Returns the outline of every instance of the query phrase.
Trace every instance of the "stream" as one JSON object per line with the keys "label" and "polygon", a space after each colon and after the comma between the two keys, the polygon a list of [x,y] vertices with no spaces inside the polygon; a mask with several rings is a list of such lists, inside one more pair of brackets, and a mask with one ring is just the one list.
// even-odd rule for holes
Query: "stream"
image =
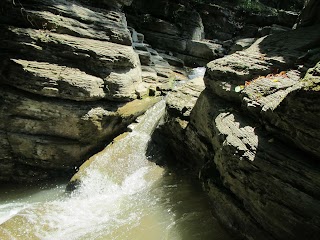
{"label": "stream", "polygon": [[0,186],[0,240],[19,239],[76,240],[98,239],[105,240],[225,240],[232,239],[211,214],[208,198],[201,190],[201,186],[188,175],[175,173],[154,163],[146,155],[146,150],[152,134],[165,112],[165,104],[162,100],[139,118],[137,123],[131,126],[131,132],[108,146],[101,152],[94,156],[86,166],[82,167],[77,175],[80,183],[77,189],[71,193],[65,193],[67,182],[46,184],[31,187],[25,186]]}

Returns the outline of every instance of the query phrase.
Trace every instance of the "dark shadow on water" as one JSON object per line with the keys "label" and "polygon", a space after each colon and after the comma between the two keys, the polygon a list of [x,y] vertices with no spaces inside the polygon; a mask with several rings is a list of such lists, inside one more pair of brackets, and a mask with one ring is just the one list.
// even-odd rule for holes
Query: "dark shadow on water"
{"label": "dark shadow on water", "polygon": [[203,240],[226,240],[237,239],[236,236],[232,236],[225,228],[221,226],[217,219],[213,215],[209,199],[203,190],[200,182],[196,177],[190,174],[187,169],[183,169],[181,165],[177,165],[172,152],[170,152],[170,148],[158,129],[156,129],[148,145],[147,154],[149,160],[158,164],[166,169],[163,177],[155,183],[153,187],[150,191],[158,198],[158,203],[174,215],[174,222],[171,226],[170,233],[180,237],[177,239],[190,240],[200,239]]}
{"label": "dark shadow on water", "polygon": [[[212,142],[218,144],[214,159],[203,169],[202,176],[217,188],[224,189],[226,193],[222,194],[214,190],[210,192],[210,196],[216,209],[218,208],[221,215],[230,221],[225,223],[251,236],[258,233],[263,235],[265,239],[285,239],[289,236],[295,236],[290,239],[317,239],[320,229],[316,222],[320,212],[319,189],[318,180],[319,182],[320,165],[318,159],[300,150],[286,138],[281,139],[281,129],[271,132],[269,127],[268,131],[262,123],[245,111],[205,90],[200,97],[196,105],[206,103],[207,107],[203,113],[210,116],[203,116],[202,125],[208,121],[216,124],[208,126],[208,130],[214,135]],[[224,202],[217,198],[224,194],[228,200]],[[240,214],[232,215],[235,208]],[[183,147],[188,148],[188,143]]]}

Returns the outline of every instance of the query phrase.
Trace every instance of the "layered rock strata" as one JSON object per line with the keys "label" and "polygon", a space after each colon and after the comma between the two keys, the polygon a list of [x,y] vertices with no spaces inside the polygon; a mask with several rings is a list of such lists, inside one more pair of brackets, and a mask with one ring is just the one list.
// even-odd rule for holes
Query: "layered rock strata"
{"label": "layered rock strata", "polygon": [[[320,179],[319,148],[319,100],[319,24],[297,30],[274,34],[257,40],[250,48],[213,61],[208,64],[205,79],[205,89],[196,100],[187,102],[196,105],[183,108],[184,102],[194,94],[186,94],[182,100],[177,101],[182,95],[182,91],[169,98],[167,120],[162,130],[166,137],[175,136],[169,140],[179,163],[189,167],[203,182],[204,189],[209,193],[216,214],[225,225],[241,233],[248,239],[316,239],[320,232],[319,211],[320,207],[319,184]],[[175,99],[173,104],[170,99]]]}
{"label": "layered rock strata", "polygon": [[116,9],[130,1],[113,1],[112,8],[96,8],[79,2],[56,0],[1,1],[0,5],[1,9],[0,64],[0,132],[1,138],[0,181],[34,181],[47,178],[57,173],[62,174],[79,165],[91,154],[124,130],[136,118],[156,101],[149,99],[131,101],[137,98],[136,89],[142,81],[139,57],[133,50],[130,31],[128,30],[124,14]]}
{"label": "layered rock strata", "polygon": [[[161,49],[183,60],[187,66],[202,66],[215,59],[222,57],[231,50],[231,52],[242,50],[250,46],[257,38],[273,33],[286,31],[290,30],[297,20],[298,15],[298,11],[286,11],[290,6],[294,10],[300,10],[301,4],[295,4],[296,8],[293,7],[293,1],[283,4],[279,4],[273,8],[263,4],[259,1],[238,1],[234,2],[226,0],[222,1],[194,1],[196,0],[184,1],[179,0],[173,1],[164,0],[151,2],[144,0],[138,0],[133,2],[132,6],[126,9],[129,24],[145,35],[145,41],[157,49]],[[254,40],[248,41],[249,37]]]}
{"label": "layered rock strata", "polygon": [[212,60],[222,56],[226,52],[222,46],[222,45],[205,39],[204,29],[202,19],[199,13],[194,9],[189,6],[189,2],[179,3],[179,1],[175,2],[167,1],[156,1],[152,2],[143,0],[133,1],[132,6],[127,11],[129,24],[135,27],[140,32],[144,34],[146,42],[147,42],[157,49],[161,49],[184,61],[185,64],[189,66],[200,66],[205,64]]}

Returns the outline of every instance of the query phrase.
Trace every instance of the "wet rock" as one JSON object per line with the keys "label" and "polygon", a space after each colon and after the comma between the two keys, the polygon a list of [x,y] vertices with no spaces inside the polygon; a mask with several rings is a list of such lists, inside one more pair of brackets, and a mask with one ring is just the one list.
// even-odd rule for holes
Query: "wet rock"
{"label": "wet rock", "polygon": [[208,150],[204,145],[199,151],[200,153],[194,151],[195,148],[186,148],[186,144],[199,147],[200,144],[193,131],[189,131],[187,127],[190,119],[190,115],[193,108],[200,94],[204,90],[204,86],[203,79],[199,77],[192,80],[187,81],[185,84],[176,88],[170,93],[168,95],[166,100],[167,108],[167,112],[165,119],[165,124],[161,126],[160,130],[161,132],[167,140],[168,146],[175,151],[176,155],[184,159],[183,161],[184,165],[192,166],[189,168],[199,168],[203,163],[204,158],[203,158]]}
{"label": "wet rock", "polygon": [[[196,101],[202,90],[204,90],[204,86],[203,79],[200,77],[194,79],[189,81],[185,84],[180,87],[178,87],[168,94],[167,99],[167,105],[168,111],[177,111],[180,113],[177,115],[183,119],[188,119]],[[178,114],[174,114],[172,115],[176,115]]]}
{"label": "wet rock", "polygon": [[213,207],[220,220],[227,226],[241,233],[249,239],[258,237],[264,239],[300,239],[304,238],[315,239],[319,233],[318,216],[317,212],[319,208],[320,202],[318,191],[320,178],[318,160],[284,142],[280,141],[264,129],[265,124],[254,120],[248,113],[243,111],[232,104],[213,94],[208,90],[204,90],[192,108],[191,115],[184,115],[184,109],[179,107],[175,98],[174,104],[168,99],[168,113],[167,120],[161,131],[167,136],[174,133],[174,137],[170,139],[170,146],[174,147],[179,163],[189,167],[193,173],[201,179],[212,201]]}

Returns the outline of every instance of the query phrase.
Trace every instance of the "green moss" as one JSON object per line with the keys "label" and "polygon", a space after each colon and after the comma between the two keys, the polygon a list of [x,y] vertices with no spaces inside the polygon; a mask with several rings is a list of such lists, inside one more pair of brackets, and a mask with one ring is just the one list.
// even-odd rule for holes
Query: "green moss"
{"label": "green moss", "polygon": [[238,4],[238,7],[244,10],[249,12],[260,13],[275,15],[277,12],[277,10],[273,8],[267,6],[263,4],[258,0],[237,0]]}

